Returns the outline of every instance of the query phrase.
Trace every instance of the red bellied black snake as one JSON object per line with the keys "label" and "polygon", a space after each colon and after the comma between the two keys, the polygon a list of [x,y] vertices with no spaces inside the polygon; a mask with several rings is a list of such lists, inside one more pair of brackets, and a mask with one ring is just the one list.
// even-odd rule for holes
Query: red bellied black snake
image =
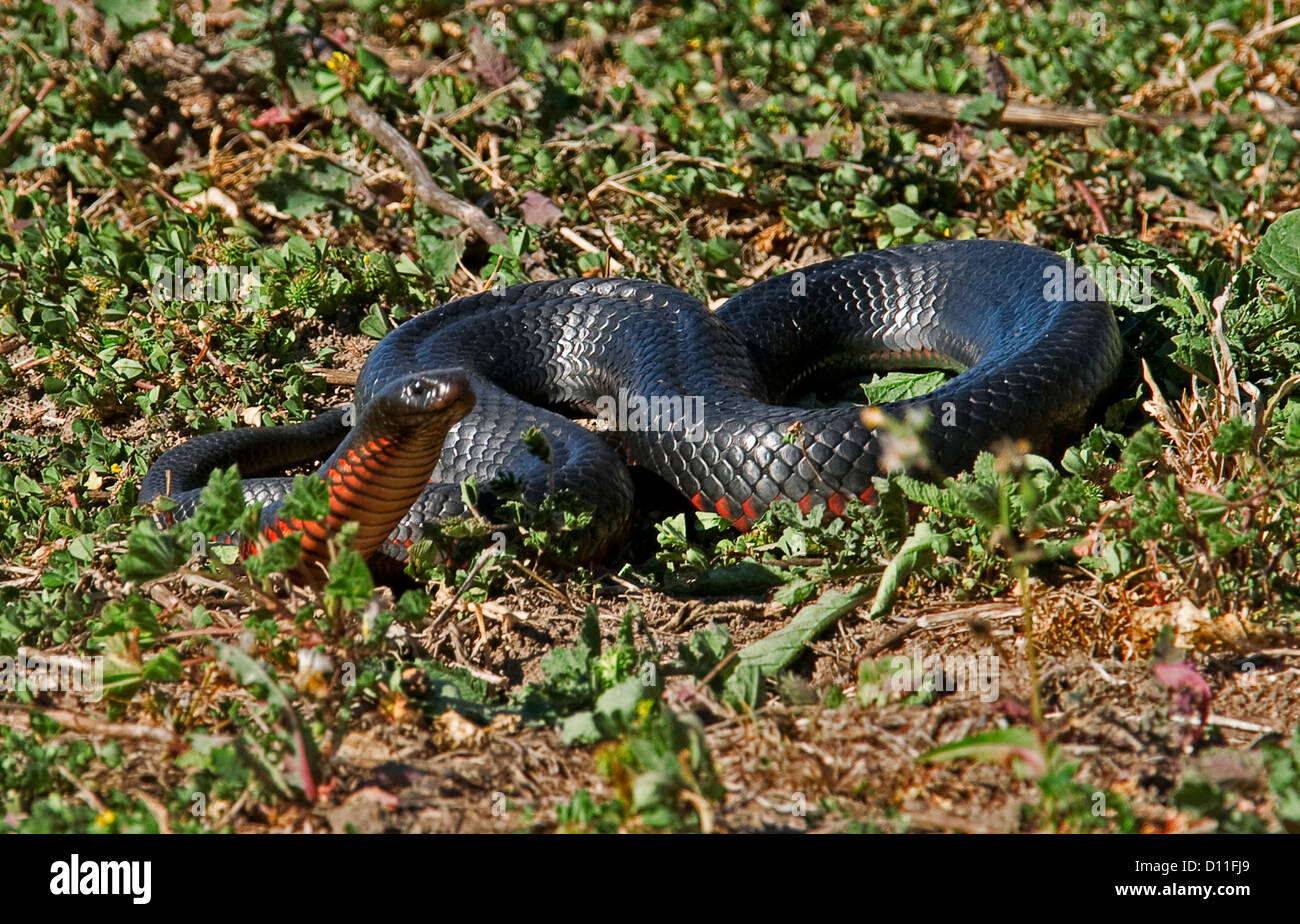
{"label": "red bellied black snake", "polygon": [[[272,535],[302,527],[305,559],[323,560],[328,538],[348,519],[362,524],[354,547],[363,554],[401,560],[425,524],[465,512],[459,483],[473,476],[481,487],[508,471],[527,498],[537,502],[550,490],[571,490],[594,509],[588,549],[602,548],[625,527],[634,503],[628,463],[654,471],[702,510],[715,511],[745,530],[778,498],[843,512],[848,498],[872,498],[872,477],[882,473],[882,439],[854,406],[794,407],[784,404],[815,380],[842,379],[870,368],[937,366],[961,371],[931,393],[880,408],[896,418],[915,406],[929,411],[925,440],[936,467],[954,473],[1003,436],[1039,443],[1078,431],[1090,407],[1116,375],[1123,346],[1111,309],[1103,298],[1071,283],[1079,271],[1051,252],[1015,243],[976,240],[912,245],[836,259],[762,282],[711,312],[696,299],[668,285],[628,279],[572,279],[524,284],[456,300],[401,324],[375,347],[358,379],[352,428],[339,408],[293,427],[239,429],[201,436],[163,453],[143,480],[141,502],[169,493],[178,503],[176,518],[192,512],[213,468],[239,464],[246,499],[265,503],[263,526]],[[284,523],[276,513],[292,482],[282,475],[287,467],[323,458],[320,475],[330,487],[330,515],[324,523]],[[607,411],[614,424],[613,443],[568,418]],[[552,451],[548,461],[525,447],[520,434],[531,426],[541,429]]]}

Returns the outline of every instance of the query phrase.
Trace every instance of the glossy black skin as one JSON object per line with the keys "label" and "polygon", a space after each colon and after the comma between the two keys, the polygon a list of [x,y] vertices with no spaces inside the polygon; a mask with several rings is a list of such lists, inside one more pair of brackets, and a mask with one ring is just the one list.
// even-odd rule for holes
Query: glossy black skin
{"label": "glossy black skin", "polygon": [[[816,382],[893,366],[965,369],[933,393],[881,408],[895,418],[918,406],[931,412],[926,441],[937,469],[955,473],[1002,437],[1023,438],[1035,446],[1078,432],[1090,407],[1115,376],[1123,348],[1112,312],[1106,302],[1046,298],[1048,272],[1064,270],[1065,260],[1038,248],[995,240],[918,244],[837,259],[766,281],[739,294],[712,313],[690,295],[661,284],[620,278],[530,283],[454,301],[402,324],[375,347],[359,378],[355,401],[360,423],[393,382],[415,373],[460,369],[476,404],[450,432],[427,489],[378,553],[399,560],[424,523],[464,513],[459,482],[473,475],[481,487],[505,469],[522,480],[526,497],[538,501],[550,487],[572,490],[595,508],[588,550],[600,550],[622,531],[633,507],[628,462],[654,471],[705,510],[717,510],[746,525],[779,497],[818,504],[867,492],[882,466],[882,444],[856,407],[794,408],[779,404]],[[165,461],[173,468],[172,495],[202,486],[213,466],[237,461],[249,477],[327,455],[349,437],[337,410],[295,427],[212,434],[169,451],[147,475],[141,499],[161,493],[157,472]],[[693,439],[679,427],[593,434],[564,415],[587,415],[622,389],[633,395],[698,399],[702,417]],[[554,453],[554,471],[525,448],[519,434],[534,425],[543,431]],[[244,485],[250,499],[273,501],[286,490],[284,478],[251,478]]]}

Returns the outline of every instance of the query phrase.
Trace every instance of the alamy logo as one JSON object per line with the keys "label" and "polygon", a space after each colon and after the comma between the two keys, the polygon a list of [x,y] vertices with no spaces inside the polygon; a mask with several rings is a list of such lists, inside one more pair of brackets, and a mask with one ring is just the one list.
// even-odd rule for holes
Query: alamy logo
{"label": "alamy logo", "polygon": [[179,257],[170,264],[154,265],[150,272],[152,283],[151,297],[156,301],[201,301],[210,302],[233,301],[247,301],[260,285],[260,268],[255,266],[239,266],[186,264]]}
{"label": "alamy logo", "polygon": [[1061,264],[1050,265],[1043,268],[1043,299],[1050,301],[1096,302],[1104,299],[1113,303],[1129,303],[1149,306],[1154,299],[1151,267],[1112,266],[1107,264],[1099,264],[1091,269],[1068,260]]}
{"label": "alamy logo", "polygon": [[647,396],[629,393],[627,389],[621,388],[616,396],[605,395],[596,400],[597,418],[613,430],[628,432],[659,432],[682,431],[686,441],[697,442],[703,438],[703,400],[702,396],[658,395]]}
{"label": "alamy logo", "polygon": [[104,669],[102,656],[80,659],[67,657],[32,654],[20,648],[16,657],[0,656],[0,692],[14,692],[20,689],[31,692],[62,692],[79,694],[88,702],[97,702],[102,698]]}
{"label": "alamy logo", "polygon": [[50,893],[56,895],[131,895],[134,904],[149,904],[151,897],[151,861],[81,861],[78,854],[73,853],[68,861],[56,861],[51,866]]}
{"label": "alamy logo", "polygon": [[962,690],[977,694],[981,702],[993,703],[1000,697],[999,668],[1000,660],[991,649],[981,649],[978,653],[946,656],[933,655],[923,658],[912,658],[901,655],[892,656],[889,663],[891,670],[889,683],[892,692],[902,695],[923,691],[950,693]]}

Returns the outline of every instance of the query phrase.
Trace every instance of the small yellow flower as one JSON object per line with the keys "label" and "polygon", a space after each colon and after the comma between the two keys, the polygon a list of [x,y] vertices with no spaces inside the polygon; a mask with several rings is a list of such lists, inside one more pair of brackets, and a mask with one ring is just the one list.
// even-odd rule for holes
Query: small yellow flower
{"label": "small yellow flower", "polygon": [[110,469],[111,473],[115,474],[119,474],[122,468],[120,464],[116,463],[110,464]]}
{"label": "small yellow flower", "polygon": [[348,55],[340,51],[334,51],[326,66],[333,71],[337,71],[347,66],[350,60]]}
{"label": "small yellow flower", "polygon": [[115,821],[115,813],[111,810],[106,810],[95,817],[95,824],[104,827],[110,827]]}

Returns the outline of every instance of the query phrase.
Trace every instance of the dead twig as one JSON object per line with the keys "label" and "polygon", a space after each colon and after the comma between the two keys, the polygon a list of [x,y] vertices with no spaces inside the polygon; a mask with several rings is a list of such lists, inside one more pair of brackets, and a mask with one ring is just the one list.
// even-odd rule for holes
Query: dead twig
{"label": "dead twig", "polygon": [[882,652],[898,644],[920,627],[919,619],[912,619],[867,648],[863,655],[864,659],[872,659]]}
{"label": "dead twig", "polygon": [[906,622],[877,642],[868,647],[862,657],[869,659],[896,645],[918,630],[932,630],[960,622],[973,623],[1013,617],[1021,614],[1021,608],[994,602],[962,607],[944,612],[922,614]]}
{"label": "dead twig", "polygon": [[[32,112],[33,108],[24,104],[14,111],[3,134],[0,134],[0,148],[4,145],[12,136]],[[47,78],[38,91],[34,101],[36,105],[40,104],[56,83],[55,78]]]}
{"label": "dead twig", "polygon": [[[1221,716],[1211,713],[1204,721],[1204,726],[1216,726],[1246,732],[1276,734],[1277,730],[1269,726],[1225,716]],[[1170,720],[1175,723],[1185,725],[1199,726],[1202,724],[1196,718],[1179,715],[1173,715]]]}
{"label": "dead twig", "polygon": [[[488,244],[509,245],[509,236],[483,210],[452,195],[437,185],[420,151],[397,129],[385,120],[363,99],[356,93],[347,93],[344,98],[350,115],[357,126],[372,137],[397,160],[411,180],[417,196],[425,205],[459,221]],[[541,258],[532,253],[524,258],[532,279],[553,279],[557,277],[542,265]]]}
{"label": "dead twig", "polygon": [[1083,181],[1076,179],[1072,183],[1082,197],[1098,223],[1099,229],[1102,234],[1110,234],[1109,228],[1099,203]]}
{"label": "dead twig", "polygon": [[[1119,117],[1157,129],[1187,125],[1202,128],[1212,123],[1218,115],[1206,112],[1162,114],[1114,110],[1102,112],[1073,107],[1010,101],[1005,104],[1000,120],[1002,124],[1030,128],[1076,130],[1102,127],[1113,117]],[[882,105],[886,118],[928,121],[951,121],[977,97],[969,95],[951,95],[916,92],[880,92],[875,95]],[[1226,114],[1228,125],[1234,128],[1245,127],[1255,115],[1265,122],[1285,125],[1292,128],[1300,127],[1300,108],[1286,106],[1275,110]]]}
{"label": "dead twig", "polygon": [[181,739],[171,731],[157,726],[111,722],[97,717],[61,709],[42,709],[19,703],[0,702],[0,724],[24,730],[31,730],[31,713],[40,714],[58,723],[70,731],[87,735],[147,742],[168,746],[179,744]]}

